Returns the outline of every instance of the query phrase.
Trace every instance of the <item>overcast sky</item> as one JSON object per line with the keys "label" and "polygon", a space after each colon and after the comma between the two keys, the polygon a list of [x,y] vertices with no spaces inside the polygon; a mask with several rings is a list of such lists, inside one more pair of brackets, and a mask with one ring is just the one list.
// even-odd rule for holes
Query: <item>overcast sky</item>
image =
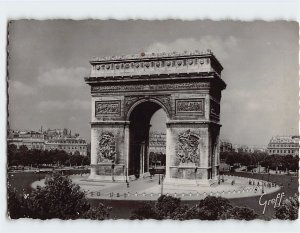
{"label": "overcast sky", "polygon": [[[145,52],[158,52],[211,49],[224,67],[222,77],[227,84],[227,89],[222,92],[221,113],[221,136],[235,143],[253,145],[266,145],[273,135],[297,134],[298,130],[298,98],[299,94],[298,67],[298,23],[281,21],[271,22],[258,21],[252,22],[226,21],[177,21],[173,20],[163,21],[118,21],[114,20],[72,21],[55,20],[47,21],[35,21],[21,20],[9,24],[9,121],[11,129],[28,129],[37,130],[42,126],[46,128],[69,128],[90,140],[90,87],[84,83],[83,77],[88,75],[90,69],[89,60],[94,56],[122,55]],[[157,113],[155,118],[157,122],[164,118],[163,113]],[[162,125],[153,125],[154,130],[160,129]]]}

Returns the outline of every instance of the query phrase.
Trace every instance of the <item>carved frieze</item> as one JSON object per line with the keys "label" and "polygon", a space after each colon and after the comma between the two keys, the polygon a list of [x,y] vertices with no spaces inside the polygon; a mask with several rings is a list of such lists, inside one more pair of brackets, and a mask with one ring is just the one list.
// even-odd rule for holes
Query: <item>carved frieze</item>
{"label": "carved frieze", "polygon": [[112,100],[110,101],[96,101],[95,104],[95,114],[96,118],[97,116],[114,115],[120,115],[121,109],[121,101],[119,100]]}
{"label": "carved frieze", "polygon": [[185,114],[191,114],[204,115],[204,98],[194,98],[192,99],[176,99],[175,101],[176,111],[176,115]]}
{"label": "carved frieze", "polygon": [[131,106],[136,102],[142,98],[141,96],[125,96],[124,103],[124,113],[127,114]]}
{"label": "carved frieze", "polygon": [[100,135],[98,139],[98,144],[97,157],[98,155],[97,161],[98,163],[105,162],[115,162],[116,160],[116,143],[115,136],[110,132],[105,132]]}
{"label": "carved frieze", "polygon": [[131,85],[114,85],[96,86],[92,86],[91,88],[91,92],[94,93],[99,93],[116,91],[120,92],[135,91],[151,91],[172,90],[191,90],[206,89],[210,87],[210,86],[209,82],[187,82],[183,83],[178,83],[158,84],[151,84],[143,85],[139,84],[135,85],[129,84]]}
{"label": "carved frieze", "polygon": [[178,135],[178,143],[177,156],[180,162],[180,164],[189,164],[191,163],[198,164],[199,162],[200,155],[199,150],[199,142],[200,136],[194,133],[193,133],[189,130],[186,131]]}

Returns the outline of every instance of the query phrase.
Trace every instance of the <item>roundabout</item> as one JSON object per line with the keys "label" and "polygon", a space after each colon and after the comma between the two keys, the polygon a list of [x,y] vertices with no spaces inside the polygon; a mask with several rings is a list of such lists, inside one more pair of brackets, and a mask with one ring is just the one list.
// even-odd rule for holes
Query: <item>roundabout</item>
{"label": "roundabout", "polygon": [[[167,185],[160,181],[160,177],[157,175],[152,178],[143,178],[130,182],[128,187],[126,183],[103,181],[102,182],[96,181],[88,180],[88,175],[73,175],[69,177],[73,182],[81,187],[86,193],[86,197],[89,199],[112,200],[130,200],[151,201],[155,201],[162,195],[168,195],[189,201],[204,199],[207,196],[211,196],[222,197],[230,199],[259,196],[276,192],[280,190],[279,186],[271,182],[243,177],[226,175],[221,176],[220,184],[216,183],[209,187],[197,186]],[[33,182],[31,186],[35,189],[38,185],[43,186],[45,180]]]}

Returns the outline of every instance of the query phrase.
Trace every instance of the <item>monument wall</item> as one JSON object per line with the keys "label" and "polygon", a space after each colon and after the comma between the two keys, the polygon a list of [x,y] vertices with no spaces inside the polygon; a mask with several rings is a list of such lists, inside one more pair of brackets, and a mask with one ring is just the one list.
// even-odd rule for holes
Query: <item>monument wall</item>
{"label": "monument wall", "polygon": [[[134,122],[130,117],[136,109],[148,102],[149,111],[142,111],[146,118],[150,119],[152,115],[158,108],[162,108],[167,114],[166,148],[166,168],[165,183],[195,185],[209,185],[218,178],[219,162],[219,153],[220,111],[221,91],[227,86],[221,78],[222,67],[211,51],[204,52],[161,54],[145,54],[121,57],[95,58],[91,61],[92,68],[90,76],[85,79],[91,87],[92,105],[91,128],[91,167],[92,165],[90,179],[101,180],[115,180],[126,181],[132,178],[131,169],[133,156],[139,156],[131,145],[135,143],[132,138]],[[139,165],[144,167],[143,172],[147,172],[149,166]],[[145,127],[149,127],[149,122],[145,121]],[[138,115],[135,119],[140,119]]]}

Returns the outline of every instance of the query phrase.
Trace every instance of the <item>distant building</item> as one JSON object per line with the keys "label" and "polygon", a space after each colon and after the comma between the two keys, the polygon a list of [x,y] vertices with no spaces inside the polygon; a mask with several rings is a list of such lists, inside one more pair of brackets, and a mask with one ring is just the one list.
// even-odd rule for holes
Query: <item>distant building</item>
{"label": "distant building", "polygon": [[275,136],[273,137],[272,137],[267,147],[268,153],[269,154],[287,155],[291,155],[296,156],[294,155],[299,155],[299,136]]}
{"label": "distant building", "polygon": [[45,141],[45,150],[53,150],[57,149],[59,150],[63,150],[70,154],[75,154],[76,152],[80,154],[81,155],[86,156],[87,154],[87,144],[85,140],[80,138],[53,138]]}
{"label": "distant building", "polygon": [[8,139],[8,143],[13,144],[15,144],[18,148],[22,145],[24,145],[29,149],[37,149],[44,150],[45,148],[45,136],[43,133],[34,131],[12,131],[12,133]]}
{"label": "distant building", "polygon": [[220,152],[232,152],[243,153],[241,152],[247,153],[264,152],[266,152],[267,149],[263,147],[260,146],[250,145],[232,144],[229,140],[225,139],[220,139]]}
{"label": "distant building", "polygon": [[149,136],[149,153],[152,152],[166,154],[166,135],[165,133],[155,132],[151,132]]}
{"label": "distant building", "polygon": [[267,148],[259,146],[251,145],[244,145],[236,144],[234,145],[233,146],[233,151],[240,153],[244,152],[245,153],[249,153],[266,152],[267,150]]}
{"label": "distant building", "polygon": [[220,139],[220,152],[229,152],[233,151],[233,146],[231,142],[230,142],[226,139]]}
{"label": "distant building", "polygon": [[234,151],[239,153],[243,152],[248,153],[254,153],[254,148],[250,147],[251,146],[243,145],[236,144],[234,145],[233,146]]}
{"label": "distant building", "polygon": [[85,139],[79,137],[79,134],[72,135],[71,130],[65,129],[49,129],[45,131],[13,131],[9,131],[7,140],[9,144],[15,144],[18,148],[22,145],[24,145],[29,149],[52,150],[58,149],[59,150],[63,150],[70,154],[75,154],[76,152],[83,156],[87,156],[87,143]]}

